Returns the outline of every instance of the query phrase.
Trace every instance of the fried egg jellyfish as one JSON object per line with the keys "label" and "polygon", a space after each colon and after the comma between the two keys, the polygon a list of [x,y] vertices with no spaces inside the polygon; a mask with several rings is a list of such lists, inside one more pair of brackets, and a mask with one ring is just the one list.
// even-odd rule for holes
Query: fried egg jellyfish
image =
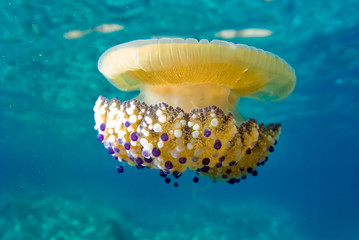
{"label": "fried egg jellyfish", "polygon": [[[241,97],[247,97],[265,101],[278,101],[284,99],[293,91],[296,80],[294,70],[281,58],[271,53],[245,45],[216,40],[177,39],[161,39],[139,40],[118,45],[107,50],[100,58],[98,62],[99,71],[115,86],[123,91],[140,90],[140,94],[133,100],[121,102],[117,99],[108,100],[100,95],[95,106],[95,128],[98,132],[97,138],[114,158],[140,168],[158,169],[162,175],[173,174],[176,178],[187,170],[195,171],[202,176],[209,176],[212,180],[226,181],[232,184],[238,182],[248,174],[257,175],[257,167],[265,163],[269,154],[273,151],[281,130],[280,124],[259,125],[254,119],[244,120],[241,116],[236,107]],[[118,171],[122,172],[123,168],[119,166]]]}

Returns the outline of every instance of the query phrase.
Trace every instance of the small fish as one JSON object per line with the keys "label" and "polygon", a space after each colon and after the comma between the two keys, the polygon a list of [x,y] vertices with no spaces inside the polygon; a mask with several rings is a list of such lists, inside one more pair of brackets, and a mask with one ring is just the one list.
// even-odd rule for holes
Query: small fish
{"label": "small fish", "polygon": [[124,26],[117,24],[102,24],[91,29],[83,30],[72,30],[68,32],[67,32],[62,36],[66,39],[78,39],[83,37],[83,36],[93,32],[109,33],[122,30],[124,29]]}

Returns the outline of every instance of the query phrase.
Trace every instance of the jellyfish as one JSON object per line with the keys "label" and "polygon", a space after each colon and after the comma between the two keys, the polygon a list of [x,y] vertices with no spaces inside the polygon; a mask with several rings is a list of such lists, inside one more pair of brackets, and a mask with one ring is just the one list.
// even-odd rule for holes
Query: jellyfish
{"label": "jellyfish", "polygon": [[[217,40],[210,41],[203,39],[199,41],[195,39],[166,38],[161,39],[138,40],[114,46],[102,54],[98,62],[99,71],[116,87],[122,91],[140,90],[139,95],[134,99],[122,102],[115,98],[110,100],[100,95],[94,107],[95,128],[98,132],[97,139],[103,143],[108,152],[117,160],[139,168],[157,169],[164,176],[172,175],[176,178],[186,171],[192,171],[201,176],[206,176],[215,181],[223,181],[233,184],[250,175],[257,176],[257,167],[265,164],[269,155],[274,149],[282,128],[279,123],[265,125],[257,123],[255,119],[244,119],[237,109],[239,98],[246,97],[266,101],[278,101],[287,97],[294,89],[296,79],[294,71],[283,59],[269,52],[244,45]],[[195,182],[199,181],[197,176]]]}

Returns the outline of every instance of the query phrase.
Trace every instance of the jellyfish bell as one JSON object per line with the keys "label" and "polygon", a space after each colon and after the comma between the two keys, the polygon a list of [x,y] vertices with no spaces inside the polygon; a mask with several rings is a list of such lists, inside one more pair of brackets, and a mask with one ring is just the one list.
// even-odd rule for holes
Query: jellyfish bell
{"label": "jellyfish bell", "polygon": [[248,97],[265,101],[278,101],[285,98],[293,91],[296,79],[293,69],[283,60],[277,56],[268,52],[244,45],[215,40],[211,41],[190,39],[179,39],[161,39],[139,40],[118,45],[107,50],[99,59],[98,66],[101,73],[115,86],[123,91],[140,90],[140,94],[133,100],[122,102],[116,99],[109,100],[100,96],[94,108],[96,125],[95,129],[99,131],[98,140],[104,143],[110,154],[120,161],[141,167],[154,168],[176,176],[188,170],[196,171],[201,175],[208,176],[213,179],[235,183],[248,174],[257,175],[256,168],[267,161],[267,156],[273,151],[280,132],[280,124],[258,125],[254,119],[244,120],[236,108],[240,97]]}
{"label": "jellyfish bell", "polygon": [[113,85],[123,91],[140,89],[141,93],[137,99],[152,105],[164,102],[174,107],[178,106],[187,112],[193,109],[214,105],[227,112],[238,99],[243,96],[265,100],[280,100],[286,97],[293,91],[295,83],[295,76],[293,70],[280,58],[270,53],[240,44],[235,45],[228,42],[215,40],[210,43],[206,40],[198,41],[194,39],[153,39],[149,40],[140,40],[118,45],[106,51],[101,57],[98,64],[99,69]]}

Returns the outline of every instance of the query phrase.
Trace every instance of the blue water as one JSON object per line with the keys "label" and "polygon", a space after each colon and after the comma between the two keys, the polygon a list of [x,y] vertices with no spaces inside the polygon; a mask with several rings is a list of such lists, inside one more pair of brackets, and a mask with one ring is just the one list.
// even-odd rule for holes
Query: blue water
{"label": "blue water", "polygon": [[[0,80],[0,239],[256,239],[359,239],[359,180],[357,172],[359,165],[357,153],[359,146],[357,124],[359,120],[359,2],[355,0],[335,1],[331,0],[303,1],[278,0],[224,1],[136,1],[132,0],[74,1],[10,0],[0,2],[1,57]],[[247,44],[270,51],[287,60],[296,71],[297,79],[296,89],[287,99],[276,103],[263,102],[247,99],[240,100],[239,108],[244,115],[265,123],[282,122],[282,133],[275,151],[267,165],[259,169],[259,175],[237,185],[222,183],[215,184],[204,178],[197,184],[192,183],[190,173],[183,177],[178,188],[165,184],[155,171],[126,167],[123,174],[116,174],[116,163],[97,140],[93,116],[93,105],[99,95],[127,100],[136,96],[136,92],[123,93],[113,87],[97,70],[97,59],[109,47],[132,40],[165,36],[215,40],[215,34],[226,29],[242,30],[247,28],[260,28],[272,30],[273,34],[266,37],[236,37],[227,41]],[[73,30],[85,31],[104,24],[121,24],[125,29],[109,33],[92,32],[75,39],[66,39],[63,34]]]}

